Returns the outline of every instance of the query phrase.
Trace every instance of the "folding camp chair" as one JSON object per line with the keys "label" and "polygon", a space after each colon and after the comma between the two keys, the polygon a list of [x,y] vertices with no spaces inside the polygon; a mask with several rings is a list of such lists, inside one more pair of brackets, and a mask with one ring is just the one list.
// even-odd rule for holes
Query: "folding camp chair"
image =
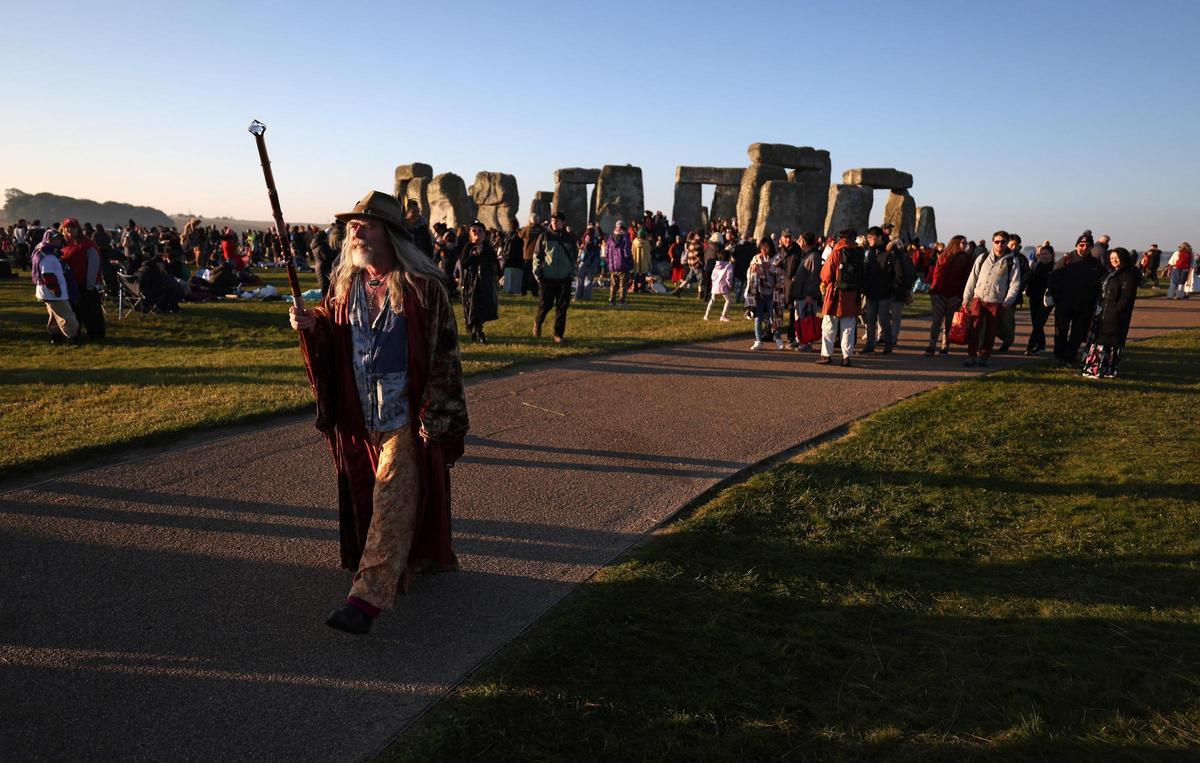
{"label": "folding camp chair", "polygon": [[146,312],[157,312],[156,307],[143,296],[136,277],[117,272],[116,276],[119,283],[118,302],[118,319],[122,319],[135,310],[140,310]]}

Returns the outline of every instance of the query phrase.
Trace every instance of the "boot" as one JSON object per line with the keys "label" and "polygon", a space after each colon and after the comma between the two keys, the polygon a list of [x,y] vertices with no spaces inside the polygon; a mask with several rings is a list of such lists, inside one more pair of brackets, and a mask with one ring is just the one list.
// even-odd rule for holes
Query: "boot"
{"label": "boot", "polygon": [[349,604],[345,604],[330,613],[326,621],[327,626],[348,633],[356,635],[364,635],[368,633],[374,621],[368,614]]}

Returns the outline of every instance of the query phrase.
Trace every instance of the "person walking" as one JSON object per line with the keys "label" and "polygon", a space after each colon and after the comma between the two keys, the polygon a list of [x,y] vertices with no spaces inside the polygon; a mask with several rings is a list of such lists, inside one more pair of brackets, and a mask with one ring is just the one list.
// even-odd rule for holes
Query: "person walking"
{"label": "person walking", "polygon": [[1047,289],[1055,314],[1054,356],[1059,366],[1071,366],[1078,362],[1079,351],[1088,333],[1093,316],[1103,269],[1092,257],[1093,242],[1089,233],[1085,232],[1077,240],[1074,251],[1066,255],[1051,272]]}
{"label": "person walking", "polygon": [[60,256],[62,261],[68,265],[77,285],[76,316],[86,332],[90,342],[102,342],[106,335],[106,323],[102,305],[103,275],[101,259],[97,246],[92,240],[84,235],[78,220],[68,216],[61,222],[60,229],[63,239]]}
{"label": "person walking", "polygon": [[1154,288],[1160,288],[1160,281],[1159,270],[1161,266],[1162,253],[1157,244],[1151,244],[1150,248],[1144,252],[1140,263],[1144,281],[1148,279],[1152,279]]}
{"label": "person walking", "polygon": [[822,344],[821,355],[815,362],[819,364],[830,364],[835,346],[840,342],[843,366],[850,367],[855,343],[857,321],[860,310],[861,291],[865,277],[864,252],[854,244],[855,232],[852,228],[841,231],[822,267],[820,277],[824,298],[822,310]]}
{"label": "person walking", "polygon": [[588,223],[579,246],[579,264],[575,290],[575,299],[590,301],[592,297],[595,280],[600,270],[600,263],[602,247],[598,227],[593,223]]}
{"label": "person walking", "polygon": [[623,308],[626,303],[626,297],[629,287],[629,274],[633,264],[632,249],[632,244],[622,219],[615,224],[612,234],[608,236],[605,242],[605,252],[609,273],[609,299],[608,303],[610,307],[618,304]]}
{"label": "person walking", "polygon": [[482,222],[475,219],[468,228],[468,243],[461,257],[462,286],[461,290],[464,320],[473,342],[488,344],[484,329],[484,324],[498,319],[498,256],[486,236],[486,230]]}
{"label": "person walking", "polygon": [[924,354],[928,356],[934,355],[935,350],[943,356],[949,353],[949,333],[953,318],[962,306],[963,293],[975,260],[967,250],[968,244],[965,236],[957,235],[952,237],[934,263],[930,284],[931,318],[929,341]]}
{"label": "person walking", "polygon": [[694,231],[689,234],[685,249],[685,259],[687,272],[682,280],[678,282],[671,294],[678,297],[683,290],[693,283],[697,285],[698,297],[701,296],[701,285],[703,278],[703,260],[702,247],[699,238]]}
{"label": "person walking", "polygon": [[792,349],[805,352],[812,352],[811,343],[801,343],[798,326],[800,319],[817,313],[817,305],[820,299],[820,284],[821,252],[814,234],[809,231],[801,235],[798,250],[795,257],[785,261],[785,278],[787,285],[787,298],[790,310]]}
{"label": "person walking", "polygon": [[643,293],[647,291],[647,277],[651,271],[652,259],[652,248],[648,231],[644,226],[637,230],[637,235],[631,243],[631,273],[633,281],[631,289],[634,293]]}
{"label": "person walking", "polygon": [[1046,305],[1046,295],[1050,277],[1054,267],[1054,250],[1048,239],[1038,249],[1026,283],[1025,294],[1029,301],[1029,309],[1031,324],[1031,333],[1023,355],[1030,356],[1037,355],[1045,349],[1046,345],[1045,325],[1053,308]]}
{"label": "person walking", "polygon": [[533,274],[533,260],[538,248],[544,229],[537,214],[532,212],[529,216],[527,226],[520,230],[523,249],[523,276],[521,282],[521,296],[530,293],[537,298],[539,286]]}
{"label": "person walking", "polygon": [[723,299],[724,303],[719,320],[723,322],[729,322],[728,314],[731,302],[729,295],[732,288],[733,274],[733,265],[728,252],[722,251],[718,255],[712,274],[712,292],[702,319],[708,321],[714,303],[719,296]]}
{"label": "person walking", "polygon": [[865,279],[863,290],[866,301],[866,338],[862,354],[873,353],[877,340],[882,343],[884,354],[892,352],[893,339],[891,335],[891,306],[901,281],[894,252],[885,246],[882,231],[879,227],[873,226],[867,230],[864,249]]}
{"label": "person walking", "polygon": [[1086,353],[1082,371],[1084,377],[1095,379],[1115,377],[1126,340],[1141,278],[1132,256],[1125,248],[1117,247],[1108,252],[1110,269],[1101,283],[1099,300],[1095,312],[1093,327],[1093,337]]}
{"label": "person walking", "polygon": [[1011,305],[1005,307],[1001,312],[997,335],[1001,346],[997,349],[997,353],[1006,353],[1015,341],[1016,325],[1016,313],[1023,301],[1026,282],[1029,271],[1029,263],[1021,249],[1022,241],[1020,236],[1015,233],[1009,233],[1006,248],[1014,257],[1014,262],[1020,267],[1020,279],[1017,300]]}
{"label": "person walking", "polygon": [[1187,299],[1190,292],[1188,288],[1194,256],[1192,246],[1187,242],[1182,242],[1168,260],[1169,276],[1169,282],[1167,298],[1172,299]]}
{"label": "person walking", "polygon": [[451,547],[449,467],[462,455],[469,426],[455,318],[442,274],[432,260],[411,241],[399,203],[390,194],[373,191],[340,217],[347,222],[348,243],[333,272],[329,295],[312,310],[289,309],[291,327],[305,336],[300,345],[317,399],[317,425],[329,441],[337,473],[342,567],[355,570],[346,601],[325,619],[329,628],[364,636],[383,611],[392,608],[397,591],[406,593],[422,566],[456,570],[459,564]]}
{"label": "person walking", "polygon": [[968,331],[968,348],[969,358],[963,365],[970,366],[987,366],[999,325],[1001,314],[1004,308],[1015,303],[1020,289],[1020,266],[1015,260],[1015,255],[1007,248],[1008,234],[1004,231],[997,231],[993,236],[993,252],[977,259],[974,264],[963,293],[963,303],[967,306],[970,323]]}
{"label": "person walking", "polygon": [[[898,345],[904,308],[913,302],[913,289],[917,278],[915,265],[903,242],[899,239],[895,239],[887,244],[892,255],[895,271],[895,286],[887,318],[892,346]],[[885,348],[885,354],[889,348]]]}
{"label": "person walking", "polygon": [[62,235],[57,231],[50,229],[44,231],[41,241],[34,249],[31,258],[31,277],[35,290],[35,298],[44,304],[48,314],[47,330],[51,344],[63,341],[73,345],[78,343],[79,325],[71,298],[79,288],[69,267],[61,260]]}
{"label": "person walking", "polygon": [[754,330],[755,340],[750,348],[756,351],[761,349],[763,343],[774,337],[778,349],[785,349],[782,337],[774,334],[772,329],[775,316],[775,296],[777,285],[782,275],[775,257],[773,241],[765,237],[760,240],[758,252],[752,260],[748,269],[746,294],[748,307],[754,315]]}
{"label": "person walking", "polygon": [[502,245],[503,285],[505,294],[520,295],[524,274],[523,251],[523,244],[518,231],[513,231],[502,236]]}
{"label": "person walking", "polygon": [[533,273],[539,284],[539,304],[535,315],[533,335],[540,338],[545,318],[551,309],[555,309],[554,332],[554,341],[560,344],[564,341],[567,315],[571,297],[571,284],[576,274],[577,248],[572,236],[565,228],[565,217],[559,212],[554,212],[550,219],[550,229],[542,234],[533,261]]}

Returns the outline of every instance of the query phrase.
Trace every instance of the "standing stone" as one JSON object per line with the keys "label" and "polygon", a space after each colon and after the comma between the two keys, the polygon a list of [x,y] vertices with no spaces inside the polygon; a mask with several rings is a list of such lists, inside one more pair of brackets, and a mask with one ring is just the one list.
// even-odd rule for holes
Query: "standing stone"
{"label": "standing stone", "polygon": [[519,208],[519,198],[517,182],[514,175],[497,172],[479,172],[468,191],[477,208],[477,217],[488,228],[511,233],[519,227],[516,219]]}
{"label": "standing stone", "polygon": [[791,228],[794,235],[799,236],[799,223],[804,201],[804,188],[800,185],[783,179],[765,182],[760,192],[760,203],[755,215],[756,225],[754,232],[754,240],[760,240],[785,228]]}
{"label": "standing stone", "polygon": [[917,241],[921,244],[927,246],[931,246],[937,242],[937,234],[935,213],[933,207],[929,206],[923,206],[916,209],[915,236]]}
{"label": "standing stone", "polygon": [[395,182],[394,189],[394,196],[399,200],[406,199],[406,187],[411,179],[418,178],[429,179],[433,177],[432,166],[422,163],[414,163],[405,165],[399,165],[395,168],[394,177]]}
{"label": "standing stone", "polygon": [[804,188],[804,200],[799,223],[800,232],[811,232],[818,235],[822,230],[827,217],[829,198],[828,190],[831,180],[831,164],[829,151],[819,150],[815,152],[817,162],[821,164],[820,170],[795,170],[789,174],[789,179]]}
{"label": "standing stone", "polygon": [[644,200],[641,168],[628,165],[605,165],[601,170],[596,186],[596,220],[602,231],[611,231],[618,220],[623,220],[627,223],[642,218],[644,210]]}
{"label": "standing stone", "polygon": [[700,225],[700,213],[702,205],[702,186],[697,183],[676,182],[675,186],[672,218],[682,231],[689,231],[698,229]]}
{"label": "standing stone", "polygon": [[717,184],[715,188],[710,210],[711,217],[718,220],[735,218],[737,214],[737,206],[740,189],[740,185]]}
{"label": "standing stone", "polygon": [[538,191],[534,195],[530,210],[531,213],[537,215],[538,220],[543,223],[547,221],[552,213],[555,194],[549,191]]}
{"label": "standing stone", "polygon": [[590,193],[590,198],[588,204],[588,223],[594,223],[596,220],[597,211],[598,207],[597,202],[597,185],[593,183]]}
{"label": "standing stone", "polygon": [[430,211],[429,221],[431,225],[442,222],[452,227],[469,224],[475,219],[476,207],[461,177],[453,173],[443,173],[433,177],[428,184],[427,195]]}
{"label": "standing stone", "polygon": [[874,193],[871,188],[855,185],[835,184],[830,186],[828,193],[828,214],[825,224],[825,234],[835,236],[842,230],[850,228],[857,234],[863,234],[868,228]]}
{"label": "standing stone", "polygon": [[702,205],[700,208],[699,223],[699,229],[703,234],[709,229],[710,217],[708,208]]}
{"label": "standing stone", "polygon": [[587,186],[583,184],[561,182],[556,185],[553,202],[553,212],[561,213],[565,217],[567,225],[576,233],[582,231],[589,217]]}
{"label": "standing stone", "polygon": [[755,218],[759,204],[759,196],[761,188],[766,182],[775,180],[782,181],[787,181],[787,171],[781,166],[756,164],[752,164],[744,171],[741,182],[736,209],[738,226],[741,231],[753,231],[755,227]]}
{"label": "standing stone", "polygon": [[889,192],[884,211],[884,223],[891,223],[894,227],[894,234],[906,243],[914,240],[916,208],[914,199],[906,190]]}
{"label": "standing stone", "polygon": [[416,200],[419,206],[421,215],[428,221],[430,210],[428,199],[428,187],[430,180],[422,177],[416,177],[406,181],[404,196],[401,200],[406,207],[408,198]]}
{"label": "standing stone", "polygon": [[861,185],[876,189],[883,189],[898,190],[911,188],[913,184],[912,174],[889,168],[860,168],[848,170],[843,173],[843,184],[852,185]]}

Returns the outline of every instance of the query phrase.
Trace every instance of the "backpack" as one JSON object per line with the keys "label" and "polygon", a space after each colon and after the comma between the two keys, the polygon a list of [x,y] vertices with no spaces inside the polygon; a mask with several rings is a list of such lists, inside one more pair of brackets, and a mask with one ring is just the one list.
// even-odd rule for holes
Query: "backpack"
{"label": "backpack", "polygon": [[845,291],[861,291],[865,282],[865,266],[862,249],[855,247],[847,247],[843,251],[835,285],[837,289]]}

